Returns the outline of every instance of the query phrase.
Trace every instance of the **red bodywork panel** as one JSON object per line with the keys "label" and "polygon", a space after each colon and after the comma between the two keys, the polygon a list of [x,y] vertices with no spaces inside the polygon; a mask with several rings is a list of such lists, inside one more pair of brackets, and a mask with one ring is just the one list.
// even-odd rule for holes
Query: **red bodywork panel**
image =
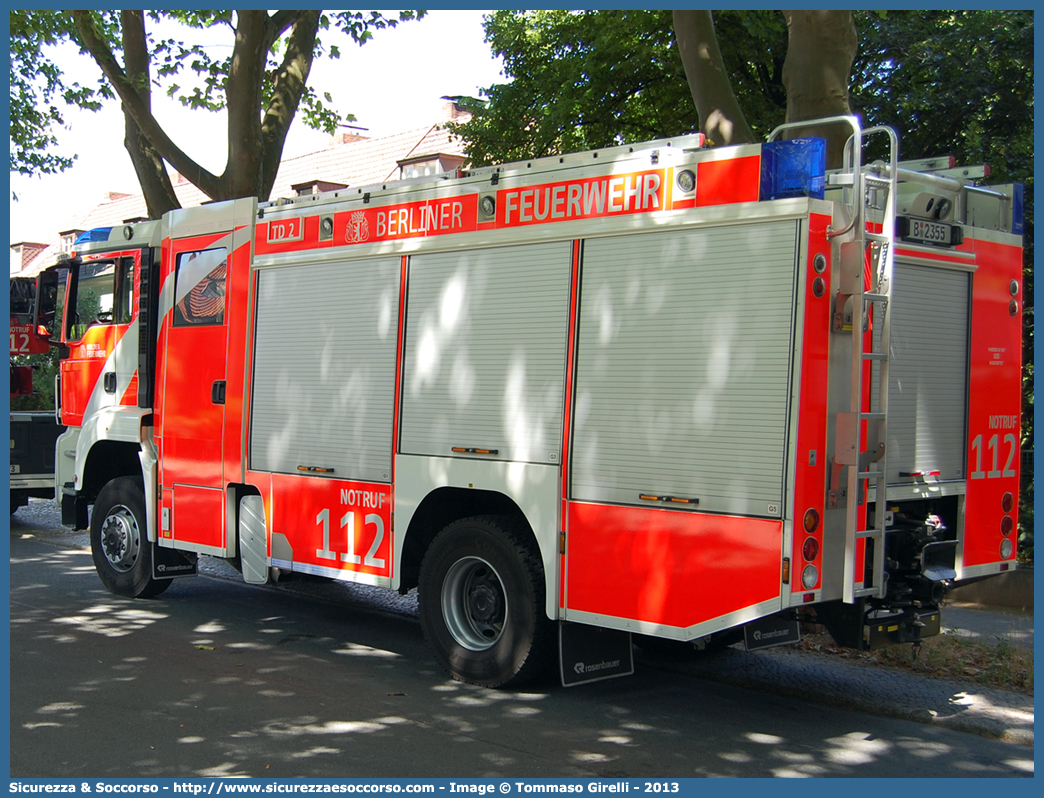
{"label": "red bodywork panel", "polygon": [[780,597],[782,521],[736,517],[651,508],[622,507],[570,502],[568,506],[568,549],[566,579],[566,602],[569,610],[680,628],[686,628]]}
{"label": "red bodywork panel", "polygon": [[[1001,561],[1003,498],[1005,493],[1012,493],[1014,510],[1008,514],[1016,521],[1019,495],[1022,319],[1022,252],[1020,248],[984,241],[973,241],[979,267],[973,277],[967,470],[968,475],[964,535],[960,563],[964,568]],[[1007,561],[1014,561],[1017,526],[1013,524],[1012,553]],[[1014,297],[1010,289],[1013,280],[1019,288]],[[1014,301],[1015,313],[1010,312]]]}
{"label": "red bodywork panel", "polygon": [[[827,448],[829,359],[832,310],[832,297],[829,289],[831,278],[831,245],[825,236],[831,218],[820,214],[811,214],[810,218],[808,252],[805,263],[804,298],[805,309],[802,336],[798,401],[799,422],[797,440],[793,517],[794,530],[792,547],[790,588],[793,593],[805,593],[818,587],[822,580],[823,532],[829,460]],[[802,586],[802,571],[807,564],[813,565],[819,574],[819,581],[810,589]],[[819,519],[818,527],[810,534],[806,533],[802,525],[807,510],[814,510]],[[807,561],[803,555],[804,542],[811,536],[816,542],[816,555]],[[825,263],[823,273],[817,273],[814,266],[816,255],[822,255]],[[816,297],[816,279],[822,280],[823,290]]]}
{"label": "red bodywork panel", "polygon": [[[335,577],[337,572],[354,572],[386,577],[391,576],[393,543],[391,520],[391,486],[315,477],[272,474],[270,493],[266,499],[266,512],[272,531],[284,536],[291,550],[294,569]],[[283,554],[274,543],[270,555],[286,568]],[[259,475],[266,482],[269,475]]]}

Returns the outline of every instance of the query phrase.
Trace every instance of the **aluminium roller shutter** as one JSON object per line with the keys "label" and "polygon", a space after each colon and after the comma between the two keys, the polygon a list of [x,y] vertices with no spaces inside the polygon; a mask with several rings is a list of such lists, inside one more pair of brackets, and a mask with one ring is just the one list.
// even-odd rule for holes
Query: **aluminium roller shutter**
{"label": "aluminium roller shutter", "polygon": [[[899,475],[919,470],[940,471],[939,480],[964,480],[965,443],[967,423],[967,400],[970,279],[968,272],[924,266],[896,261],[893,271],[890,341],[887,461],[887,484],[911,483],[917,480]],[[880,373],[874,368],[871,395],[876,396]]]}
{"label": "aluminium roller shutter", "polygon": [[401,448],[404,453],[454,457],[453,447],[497,450],[491,459],[557,464],[560,451],[571,266],[571,241],[412,256],[409,265],[407,316],[404,364]]}
{"label": "aluminium roller shutter", "polygon": [[299,466],[331,468],[336,478],[388,482],[391,470],[400,262],[399,257],[307,265],[259,271],[258,278],[250,441],[250,467],[256,470],[299,474]]}
{"label": "aluminium roller shutter", "polygon": [[572,469],[572,499],[640,505],[639,493],[699,499],[698,510],[779,517],[782,509],[787,434],[797,248],[797,221],[776,222],[588,240],[584,244]]}

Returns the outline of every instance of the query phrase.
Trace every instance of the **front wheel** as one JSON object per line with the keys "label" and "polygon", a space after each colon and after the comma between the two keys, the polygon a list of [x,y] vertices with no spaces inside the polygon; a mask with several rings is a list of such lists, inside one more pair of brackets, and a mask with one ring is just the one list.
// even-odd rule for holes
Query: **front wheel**
{"label": "front wheel", "polygon": [[543,565],[521,524],[509,517],[471,517],[451,523],[438,534],[425,555],[419,575],[420,619],[425,636],[438,661],[458,680],[487,687],[521,683],[540,675],[550,663],[554,648],[554,626],[544,612],[545,586]]}
{"label": "front wheel", "polygon": [[152,551],[146,535],[146,518],[144,492],[141,480],[127,477],[112,480],[103,487],[94,505],[90,526],[90,537],[93,560],[100,579],[108,590],[117,595],[134,598],[157,596],[169,587],[171,579],[157,580],[152,577]]}

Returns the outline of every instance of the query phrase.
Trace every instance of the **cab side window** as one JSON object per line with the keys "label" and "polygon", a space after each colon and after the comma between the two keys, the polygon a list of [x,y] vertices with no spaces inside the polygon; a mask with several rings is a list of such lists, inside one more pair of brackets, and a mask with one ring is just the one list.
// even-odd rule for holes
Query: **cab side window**
{"label": "cab side window", "polygon": [[225,247],[178,254],[175,287],[175,304],[172,323],[176,327],[185,326],[220,325],[224,322],[227,264]]}

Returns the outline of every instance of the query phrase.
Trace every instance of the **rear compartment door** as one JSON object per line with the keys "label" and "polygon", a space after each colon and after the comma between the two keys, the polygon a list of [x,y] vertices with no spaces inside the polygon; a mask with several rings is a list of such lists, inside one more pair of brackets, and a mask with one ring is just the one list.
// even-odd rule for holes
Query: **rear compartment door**
{"label": "rear compartment door", "polygon": [[[891,312],[888,409],[887,478],[888,485],[906,485],[923,482],[923,478],[910,476],[916,472],[940,472],[929,481],[958,481],[966,479],[964,460],[966,448],[970,288],[971,272],[921,265],[897,260],[894,267]],[[871,396],[878,395],[879,371],[873,370]]]}

